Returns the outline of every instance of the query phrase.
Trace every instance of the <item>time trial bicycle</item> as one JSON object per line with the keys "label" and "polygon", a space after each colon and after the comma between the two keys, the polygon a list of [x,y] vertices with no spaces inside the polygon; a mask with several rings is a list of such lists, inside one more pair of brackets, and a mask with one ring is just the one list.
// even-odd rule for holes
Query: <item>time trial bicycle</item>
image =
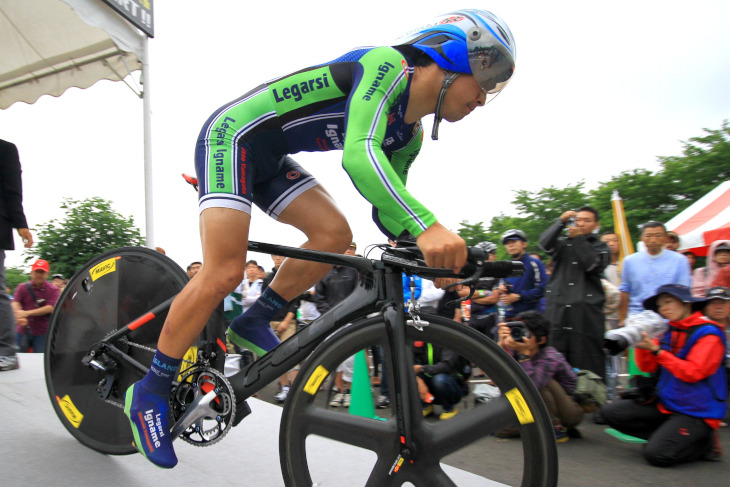
{"label": "time trial bicycle", "polygon": [[[349,297],[243,370],[227,378],[223,372],[226,348],[222,307],[212,315],[194,346],[186,353],[169,396],[174,423],[172,435],[196,446],[208,446],[219,441],[250,412],[246,400],[298,364],[302,364],[282,411],[279,445],[282,474],[286,486],[339,485],[336,479],[325,478],[312,460],[321,448],[314,438],[321,437],[370,452],[361,483],[367,486],[456,486],[441,464],[458,457],[461,448],[478,446],[487,466],[493,449],[507,447],[515,453],[482,470],[483,478],[512,485],[557,486],[558,462],[553,426],[541,397],[519,364],[486,336],[450,319],[419,312],[414,303],[403,303],[402,273],[428,278],[457,277],[472,287],[482,276],[506,277],[524,272],[520,262],[488,262],[484,251],[469,247],[469,263],[458,277],[451,270],[428,268],[416,246],[382,247],[380,259],[342,255],[250,241],[249,250],[358,269],[359,285]],[[45,353],[46,384],[54,409],[67,430],[81,443],[107,455],[136,453],[129,423],[123,412],[125,390],[147,373],[164,320],[173,299],[189,279],[183,270],[167,257],[150,249],[136,247],[112,250],[93,259],[74,275],[59,299],[51,318]],[[499,398],[465,410],[447,421],[434,422],[424,418],[414,373],[412,344],[419,340],[455,351],[485,373],[500,392]],[[392,417],[385,420],[348,414],[329,408],[325,380],[350,356],[374,346],[381,346],[390,392]],[[520,439],[498,444],[490,435],[507,426],[519,426]]]}

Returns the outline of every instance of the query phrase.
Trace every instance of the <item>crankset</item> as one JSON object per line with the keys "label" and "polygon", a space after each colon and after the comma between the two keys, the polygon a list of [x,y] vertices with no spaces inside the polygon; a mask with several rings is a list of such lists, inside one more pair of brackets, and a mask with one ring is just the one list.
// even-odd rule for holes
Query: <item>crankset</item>
{"label": "crankset", "polygon": [[172,438],[180,437],[185,441],[196,446],[209,446],[219,441],[226,435],[233,425],[235,414],[235,397],[231,385],[223,374],[214,369],[197,365],[182,371],[179,385],[173,390],[171,395],[174,424],[172,431]]}

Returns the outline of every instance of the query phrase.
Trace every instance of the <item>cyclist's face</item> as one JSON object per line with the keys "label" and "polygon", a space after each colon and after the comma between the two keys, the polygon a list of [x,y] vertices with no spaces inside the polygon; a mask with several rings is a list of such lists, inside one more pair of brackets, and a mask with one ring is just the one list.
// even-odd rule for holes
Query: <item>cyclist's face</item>
{"label": "cyclist's face", "polygon": [[453,122],[461,120],[478,107],[484,105],[486,100],[486,94],[479,86],[473,75],[460,74],[447,91],[442,108],[442,117],[449,122]]}

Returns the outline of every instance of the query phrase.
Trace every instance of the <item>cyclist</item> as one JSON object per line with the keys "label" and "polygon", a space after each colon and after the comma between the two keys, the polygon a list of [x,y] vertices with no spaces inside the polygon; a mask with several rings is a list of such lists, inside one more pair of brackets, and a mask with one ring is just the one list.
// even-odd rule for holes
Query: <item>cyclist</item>
{"label": "cyclist", "polygon": [[[515,46],[511,32],[501,19],[483,10],[462,10],[438,17],[426,26],[410,32],[393,47],[358,48],[330,62],[301,70],[263,84],[214,112],[202,128],[196,148],[196,168],[198,179],[203,267],[173,302],[158,342],[158,349],[147,377],[127,389],[125,412],[130,418],[137,448],[152,462],[168,469],[177,463],[169,433],[167,399],[174,374],[189,346],[194,342],[217,304],[241,282],[247,247],[252,202],[275,219],[300,229],[307,237],[304,248],[343,253],[353,240],[347,221],[325,189],[288,155],[301,151],[343,150],[343,165],[359,192],[374,206],[373,219],[390,238],[405,232],[413,234],[429,266],[459,270],[466,260],[466,242],[437,222],[437,218],[405,189],[407,173],[420,148],[423,134],[420,118],[432,113],[436,116],[432,136],[436,140],[440,120],[456,122],[498,94],[511,78],[515,65]],[[287,303],[320,280],[329,271],[329,265],[290,259],[285,261],[273,282],[249,310],[231,323],[228,339],[242,347],[262,354],[279,344],[269,325],[270,317]]]}

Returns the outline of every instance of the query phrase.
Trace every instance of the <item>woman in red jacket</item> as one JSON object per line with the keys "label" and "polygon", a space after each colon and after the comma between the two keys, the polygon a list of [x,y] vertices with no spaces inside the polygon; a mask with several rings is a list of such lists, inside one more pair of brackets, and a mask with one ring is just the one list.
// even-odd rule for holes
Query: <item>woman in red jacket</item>
{"label": "woman in red jacket", "polygon": [[602,408],[602,414],[607,424],[623,433],[648,440],[643,453],[648,462],[657,466],[669,466],[702,458],[713,459],[720,455],[715,433],[725,413],[727,394],[724,360],[726,345],[723,326],[708,319],[700,311],[706,303],[704,299],[692,297],[688,287],[674,284],[659,287],[655,295],[643,302],[645,309],[656,311],[669,321],[670,328],[661,340],[649,339],[645,332],[641,341],[636,344],[636,363],[642,371],[653,373],[658,377],[655,400],[641,404],[630,399],[619,400]]}

